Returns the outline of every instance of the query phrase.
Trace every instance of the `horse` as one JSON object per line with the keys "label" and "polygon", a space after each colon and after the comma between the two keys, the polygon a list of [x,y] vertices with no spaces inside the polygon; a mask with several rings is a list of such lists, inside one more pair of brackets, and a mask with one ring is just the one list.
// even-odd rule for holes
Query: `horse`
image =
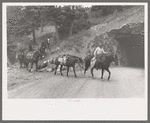
{"label": "horse", "polygon": [[49,60],[48,60],[46,61],[45,61],[41,64],[37,66],[38,71],[39,70],[43,68],[46,68],[48,66],[49,62]]}
{"label": "horse", "polygon": [[[63,75],[62,72],[62,67],[65,66],[67,67],[67,75],[68,77],[69,68],[72,67],[73,67],[73,69],[75,77],[77,77],[75,70],[75,65],[77,62],[82,69],[83,67],[82,68],[83,64],[83,60],[80,58],[79,57],[67,54],[68,55],[63,55],[66,56],[66,62],[67,63],[61,63],[60,59],[59,61],[60,56],[56,57],[54,61],[54,58],[51,63],[56,65],[55,70],[54,76],[55,75],[56,75],[57,68],[60,64],[60,71],[61,75]],[[65,57],[61,57],[64,58],[65,58]]]}
{"label": "horse", "polygon": [[44,54],[45,54],[46,44],[45,42],[42,42],[40,48],[40,52]]}
{"label": "horse", "polygon": [[[117,54],[110,53],[106,53],[106,54],[101,55],[97,57],[96,63],[92,66],[91,65],[92,65],[92,61],[91,60],[93,57],[93,55],[86,56],[85,59],[85,68],[84,75],[89,67],[90,66],[91,66],[91,71],[92,77],[94,77],[93,73],[93,69],[95,68],[102,69],[102,72],[101,79],[103,79],[103,74],[105,69],[109,74],[109,75],[107,79],[109,81],[111,73],[109,69],[110,64],[111,62],[115,62],[116,65],[118,65],[118,58]],[[103,62],[101,60],[102,55],[104,58],[105,58]]]}
{"label": "horse", "polygon": [[28,64],[31,63],[31,69],[30,67],[29,72],[31,72],[31,70],[33,67],[34,62],[36,65],[36,70],[37,72],[38,64],[38,60],[44,58],[44,55],[39,51],[30,51],[32,52],[28,52],[26,56],[27,64],[28,62],[27,67],[27,71],[28,69]]}
{"label": "horse", "polygon": [[24,64],[24,66],[27,66],[27,62],[25,58],[25,54],[22,50],[21,53],[16,55],[16,59],[18,59],[20,64],[20,68],[22,68],[22,64]]}
{"label": "horse", "polygon": [[31,45],[29,45],[29,51],[33,51],[33,49]]}

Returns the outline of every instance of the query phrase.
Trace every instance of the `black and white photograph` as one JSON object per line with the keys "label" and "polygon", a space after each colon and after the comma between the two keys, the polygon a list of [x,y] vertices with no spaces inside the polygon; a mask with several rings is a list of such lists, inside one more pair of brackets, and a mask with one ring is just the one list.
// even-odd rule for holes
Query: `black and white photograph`
{"label": "black and white photograph", "polygon": [[[17,3],[3,3],[2,24],[3,38],[2,42],[3,46],[3,81],[2,86],[3,94],[3,118],[7,120],[19,119],[20,120],[50,120],[62,119],[93,120],[125,120],[123,119],[132,120],[147,120],[147,102],[148,82],[147,78],[148,66],[148,17],[148,3],[100,3],[85,3],[54,3],[49,2],[45,3],[40,3],[36,2],[32,3],[28,2],[24,3],[23,2]],[[91,110],[96,111],[95,115],[89,115]],[[55,116],[61,113],[66,116]],[[78,116],[71,115],[74,111]],[[81,116],[79,113],[88,113]],[[107,115],[109,111],[112,115]],[[39,111],[40,116],[36,115]],[[45,107],[42,109],[43,103]],[[100,110],[101,114],[97,114]],[[73,106],[73,109],[68,108]],[[66,114],[64,113],[66,109]]]}

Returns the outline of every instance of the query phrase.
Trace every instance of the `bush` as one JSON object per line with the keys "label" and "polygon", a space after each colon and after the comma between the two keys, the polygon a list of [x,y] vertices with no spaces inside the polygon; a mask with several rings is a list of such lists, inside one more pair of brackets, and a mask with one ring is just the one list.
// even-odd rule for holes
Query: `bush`
{"label": "bush", "polygon": [[118,11],[122,11],[123,10],[123,6],[92,6],[91,11],[92,12],[97,12],[95,13],[99,15],[100,10],[102,15],[102,16],[106,16],[113,13],[117,10]]}
{"label": "bush", "polygon": [[82,20],[80,20],[74,23],[73,30],[74,35],[76,33],[77,33],[82,30],[86,30],[90,28],[91,26],[91,22],[84,19]]}

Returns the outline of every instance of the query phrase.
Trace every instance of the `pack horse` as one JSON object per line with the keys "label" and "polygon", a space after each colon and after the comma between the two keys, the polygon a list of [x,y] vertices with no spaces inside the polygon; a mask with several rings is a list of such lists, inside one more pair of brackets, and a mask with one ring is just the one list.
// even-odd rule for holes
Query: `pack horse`
{"label": "pack horse", "polygon": [[75,77],[77,77],[75,70],[75,65],[77,62],[82,69],[83,67],[83,60],[80,58],[79,57],[67,54],[67,56],[65,53],[64,55],[56,57],[56,58],[52,60],[51,64],[55,64],[56,65],[54,74],[56,75],[56,72],[59,65],[60,65],[60,71],[61,75],[63,75],[62,72],[62,67],[65,66],[67,67],[67,75],[68,77],[69,68],[72,67],[73,67],[73,69]]}
{"label": "pack horse", "polygon": [[85,57],[85,66],[84,75],[89,67],[90,65],[91,67],[91,71],[92,77],[94,77],[93,70],[95,68],[102,69],[102,72],[101,79],[103,79],[104,70],[106,70],[109,74],[107,81],[108,79],[109,81],[111,73],[109,69],[110,64],[111,62],[115,62],[116,65],[118,65],[118,58],[116,54],[110,53],[106,53],[108,54],[103,54],[103,56],[104,60],[102,61],[101,59],[102,55],[98,56],[94,65],[92,60],[93,56],[94,55],[89,55]]}

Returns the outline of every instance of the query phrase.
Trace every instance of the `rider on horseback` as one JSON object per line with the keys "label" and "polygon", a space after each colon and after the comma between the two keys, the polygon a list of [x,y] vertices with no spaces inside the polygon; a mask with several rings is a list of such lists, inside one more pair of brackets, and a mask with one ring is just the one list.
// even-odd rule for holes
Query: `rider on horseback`
{"label": "rider on horseback", "polygon": [[97,57],[100,57],[102,63],[104,59],[103,56],[103,54],[106,54],[108,52],[105,52],[102,46],[102,44],[97,45],[99,46],[94,50],[94,57],[92,59],[95,65],[96,65],[96,68],[98,71],[99,67],[96,61],[97,61]]}

